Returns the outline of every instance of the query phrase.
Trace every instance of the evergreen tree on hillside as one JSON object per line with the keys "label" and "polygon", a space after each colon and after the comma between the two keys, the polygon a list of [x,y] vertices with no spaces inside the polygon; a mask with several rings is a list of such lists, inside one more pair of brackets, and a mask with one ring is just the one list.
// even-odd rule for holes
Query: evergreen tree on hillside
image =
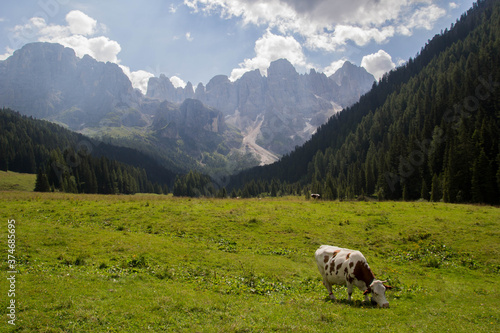
{"label": "evergreen tree on hillside", "polygon": [[36,179],[34,191],[37,192],[48,192],[50,191],[50,187],[49,182],[47,176],[42,170],[43,169],[39,168],[38,171]]}
{"label": "evergreen tree on hillside", "polygon": [[[126,148],[116,147],[96,142],[49,122],[38,120],[23,116],[9,109],[1,109],[0,114],[0,169],[28,173],[33,173],[38,170],[38,177],[37,191],[54,189],[60,191],[76,193],[98,193],[105,194],[147,192],[161,192],[158,188],[167,189],[173,174],[158,165],[148,157],[140,153]],[[145,167],[131,165],[116,161],[120,159],[125,160]],[[88,147],[92,149],[79,149]]]}
{"label": "evergreen tree on hillside", "polygon": [[194,171],[190,171],[187,175],[179,176],[176,180],[174,184],[173,193],[174,196],[185,197],[212,197],[216,196],[217,192],[210,177]]}

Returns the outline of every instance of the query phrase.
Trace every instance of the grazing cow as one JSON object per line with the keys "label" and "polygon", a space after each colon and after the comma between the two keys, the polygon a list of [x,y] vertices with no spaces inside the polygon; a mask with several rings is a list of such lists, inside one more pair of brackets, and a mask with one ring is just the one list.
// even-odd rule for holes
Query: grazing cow
{"label": "grazing cow", "polygon": [[388,308],[389,304],[385,296],[385,290],[393,288],[383,284],[387,281],[376,280],[365,258],[361,252],[327,245],[323,245],[316,251],[315,256],[318,268],[323,278],[323,283],[329,293],[330,298],[335,300],[332,290],[332,284],[347,286],[348,296],[348,301],[350,301],[354,286],[361,290],[365,296],[365,302],[369,301],[368,296],[369,292],[373,294],[372,301],[376,302],[379,307]]}
{"label": "grazing cow", "polygon": [[315,193],[311,194],[311,198],[316,199],[320,198],[320,194],[313,194]]}

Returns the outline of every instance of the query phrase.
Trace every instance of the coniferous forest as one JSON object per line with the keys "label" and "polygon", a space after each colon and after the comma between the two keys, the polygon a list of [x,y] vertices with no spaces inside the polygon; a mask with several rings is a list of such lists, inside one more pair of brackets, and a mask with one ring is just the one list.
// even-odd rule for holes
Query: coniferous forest
{"label": "coniferous forest", "polygon": [[425,200],[452,202],[475,202],[497,204],[500,199],[500,56],[500,3],[496,1],[479,1],[453,25],[428,42],[418,55],[403,66],[388,73],[357,103],[334,116],[318,130],[312,139],[274,164],[245,171],[232,178],[232,186],[246,193],[254,194],[274,183],[285,193],[301,192],[318,193],[325,199],[352,199],[368,196],[396,200]]}
{"label": "coniferous forest", "polygon": [[43,192],[56,190],[73,193],[130,194],[138,192],[161,193],[167,193],[175,178],[174,174],[162,167],[151,158],[141,153],[128,148],[118,147],[102,143],[70,131],[58,125],[46,121],[36,120],[8,109],[2,109],[0,113],[0,147],[0,170],[27,173],[37,173],[37,178],[35,190]]}

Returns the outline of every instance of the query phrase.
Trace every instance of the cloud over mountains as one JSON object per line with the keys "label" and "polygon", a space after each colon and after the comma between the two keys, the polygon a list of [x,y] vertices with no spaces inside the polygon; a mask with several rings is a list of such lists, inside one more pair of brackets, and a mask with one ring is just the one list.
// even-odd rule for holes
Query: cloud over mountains
{"label": "cloud over mountains", "polygon": [[[170,52],[179,54],[168,58],[187,62],[183,55],[199,54],[199,58],[189,57],[190,61],[198,61],[198,66],[204,62],[202,53],[219,52],[213,59],[227,60],[221,53],[232,47],[242,47],[221,43],[224,38],[207,35],[201,37],[200,30],[208,23],[200,18],[207,18],[218,22],[208,24],[210,28],[218,27],[229,21],[236,22],[237,33],[256,31],[251,40],[243,33],[238,41],[251,46],[234,58],[225,70],[229,72],[231,81],[237,80],[246,72],[258,69],[264,76],[271,62],[285,57],[300,71],[305,72],[312,68],[330,75],[347,60],[353,61],[354,56],[377,79],[401,61],[400,57],[393,61],[394,49],[389,46],[394,39],[411,36],[418,30],[431,30],[437,21],[459,5],[453,2],[445,3],[437,0],[217,0],[173,0],[169,5],[162,4],[166,11],[162,13],[158,2],[130,3],[124,4],[120,15],[128,15],[128,22],[135,27],[126,31],[139,34],[133,41],[143,43],[139,46],[126,44],[132,42],[117,23],[118,19],[107,17],[106,22],[100,22],[86,13],[97,13],[106,2],[91,1],[85,5],[77,2],[64,5],[71,10],[56,23],[36,14],[9,29],[10,42],[0,60],[4,59],[28,42],[41,41],[57,43],[73,48],[79,57],[87,54],[100,61],[107,61],[119,64],[130,79],[134,87],[146,92],[148,79],[153,76],[153,60],[159,62],[166,58],[165,53],[160,54],[156,57],[147,57],[149,62],[135,67],[145,69],[134,71],[120,60],[121,46],[128,51],[137,47],[136,53],[145,53]],[[182,72],[176,72],[178,63],[167,63],[173,72],[169,76],[177,78],[176,86],[185,86],[185,78]],[[130,57],[131,52],[123,56],[127,61],[141,59],[141,55]],[[133,21],[141,18],[140,12],[143,16],[142,25]],[[134,14],[124,14],[128,6]],[[197,25],[197,20],[203,21],[205,25]],[[219,67],[212,64],[206,64],[212,68]],[[238,54],[230,50],[226,54]],[[170,25],[158,24],[169,21]],[[62,3],[56,10],[62,10]],[[169,39],[177,44],[169,44]],[[144,38],[146,32],[151,35]],[[105,24],[110,24],[110,29]]]}
{"label": "cloud over mountains", "polygon": [[[332,52],[342,49],[349,41],[360,47],[372,42],[383,44],[396,35],[411,35],[415,29],[431,29],[436,20],[445,15],[446,11],[433,3],[433,0],[420,1],[406,0],[353,0],[349,1],[339,0],[219,0],[184,0],[184,4],[196,12],[203,12],[209,15],[219,15],[223,18],[239,18],[244,25],[252,24],[267,27],[267,31],[255,44],[255,57],[246,59],[241,63],[239,68],[234,69],[231,78],[236,79],[248,70],[265,69],[271,61],[284,57],[288,59],[296,66],[309,67],[314,66],[306,61],[303,49]],[[373,74],[388,68],[386,63],[370,61],[369,57],[366,63],[372,63],[369,70],[374,70]],[[377,63],[384,65],[384,67],[374,68]],[[372,57],[380,57],[380,53],[375,53]],[[338,67],[334,63],[330,66]]]}
{"label": "cloud over mountains", "polygon": [[[17,25],[12,29],[13,34],[11,39],[20,43],[19,47],[27,41],[38,40],[36,41],[58,43],[64,46],[74,49],[77,56],[82,57],[87,54],[99,61],[121,64],[118,55],[121,50],[120,44],[116,41],[110,39],[102,35],[106,33],[107,27],[103,24],[98,24],[98,22],[81,11],[77,10],[72,10],[65,17],[67,25],[62,25],[48,24],[43,17],[33,17],[26,23],[22,25]],[[129,77],[134,87],[139,89],[144,93],[146,92],[148,79],[155,75],[143,70],[135,71],[131,71],[129,67],[120,65],[125,74]]]}

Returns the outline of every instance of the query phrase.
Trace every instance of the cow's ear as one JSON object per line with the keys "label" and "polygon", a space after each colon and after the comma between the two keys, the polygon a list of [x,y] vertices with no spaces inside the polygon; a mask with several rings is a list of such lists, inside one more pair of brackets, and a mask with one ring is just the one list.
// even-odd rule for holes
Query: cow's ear
{"label": "cow's ear", "polygon": [[371,288],[369,288],[365,290],[363,294],[364,295],[365,295],[371,292]]}
{"label": "cow's ear", "polygon": [[384,287],[388,290],[392,289],[394,287],[390,286],[384,284]]}

